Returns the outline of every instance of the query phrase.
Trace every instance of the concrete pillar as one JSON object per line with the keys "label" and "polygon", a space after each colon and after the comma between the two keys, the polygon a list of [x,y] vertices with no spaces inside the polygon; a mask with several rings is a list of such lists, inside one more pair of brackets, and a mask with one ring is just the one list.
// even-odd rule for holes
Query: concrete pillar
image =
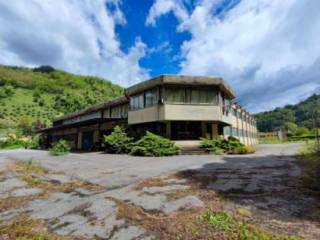
{"label": "concrete pillar", "polygon": [[171,122],[169,121],[165,123],[166,125],[166,134],[165,132],[166,138],[171,139]]}
{"label": "concrete pillar", "polygon": [[206,123],[205,122],[201,122],[201,135],[203,138],[207,138],[207,137],[206,134],[207,136],[206,131]]}
{"label": "concrete pillar", "polygon": [[94,144],[99,141],[99,131],[98,130],[94,130],[93,133],[93,144]]}
{"label": "concrete pillar", "polygon": [[213,139],[218,137],[219,136],[218,133],[218,124],[214,123],[212,125],[212,137]]}
{"label": "concrete pillar", "polygon": [[81,149],[82,145],[82,132],[78,132],[77,148],[79,151]]}

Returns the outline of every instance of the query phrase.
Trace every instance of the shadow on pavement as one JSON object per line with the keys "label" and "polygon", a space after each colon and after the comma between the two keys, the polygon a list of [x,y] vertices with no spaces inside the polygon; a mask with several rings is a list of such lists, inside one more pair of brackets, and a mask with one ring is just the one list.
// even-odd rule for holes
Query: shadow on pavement
{"label": "shadow on pavement", "polygon": [[299,178],[301,171],[294,156],[273,155],[263,156],[252,155],[252,157],[244,156],[229,156],[223,157],[225,164],[217,163],[212,163],[204,164],[201,168],[183,171],[179,172],[177,175],[198,184],[201,188],[210,191],[215,191],[220,196],[231,201],[235,204],[249,208],[251,211],[256,212],[266,220],[276,219],[284,221],[298,221],[305,220],[320,223],[319,210],[319,204],[316,199],[301,191],[299,183]]}

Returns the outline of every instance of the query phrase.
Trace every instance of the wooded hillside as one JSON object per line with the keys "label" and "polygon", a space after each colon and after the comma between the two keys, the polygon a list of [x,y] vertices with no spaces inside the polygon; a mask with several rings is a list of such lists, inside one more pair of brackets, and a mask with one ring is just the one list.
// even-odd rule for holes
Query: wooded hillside
{"label": "wooded hillside", "polygon": [[49,126],[54,118],[63,114],[77,110],[99,102],[107,101],[123,94],[123,89],[119,86],[101,78],[88,76],[81,76],[54,69],[49,66],[43,66],[35,69],[5,66],[0,66],[0,136],[10,129],[16,129],[24,125],[37,124]]}
{"label": "wooded hillside", "polygon": [[313,115],[317,110],[320,115],[320,94],[316,94],[311,96],[307,99],[297,104],[293,105],[288,105],[284,107],[280,108],[280,107],[272,111],[268,111],[259,113],[254,116],[257,121],[257,126],[259,131],[267,132],[272,131],[278,130],[285,127],[289,123],[294,123],[300,127],[304,127],[309,129],[313,129]]}

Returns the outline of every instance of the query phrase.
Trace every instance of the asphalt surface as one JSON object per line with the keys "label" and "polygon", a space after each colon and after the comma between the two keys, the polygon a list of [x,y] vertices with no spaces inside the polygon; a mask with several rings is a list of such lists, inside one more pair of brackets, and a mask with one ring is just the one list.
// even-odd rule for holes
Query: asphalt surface
{"label": "asphalt surface", "polygon": [[[125,186],[147,178],[163,175],[168,175],[181,170],[196,169],[204,167],[208,167],[212,170],[221,168],[236,169],[246,169],[264,167],[277,167],[293,160],[290,156],[294,155],[302,145],[300,144],[278,144],[274,145],[269,144],[265,145],[256,145],[256,153],[249,155],[232,155],[224,156],[202,155],[190,155],[167,157],[136,157],[125,155],[118,155],[99,153],[73,153],[63,156],[51,156],[47,151],[29,150],[20,149],[16,150],[0,151],[0,172],[5,170],[6,165],[11,161],[21,161],[32,160],[40,163],[43,167],[56,172],[61,172],[73,178],[79,178],[89,182],[101,185],[108,188],[115,188]],[[279,157],[287,157],[284,161],[279,161]]]}
{"label": "asphalt surface", "polygon": [[[155,231],[145,228],[145,226],[120,215],[121,207],[120,203],[141,208],[146,214],[151,215],[156,219],[157,213],[167,216],[196,208],[200,210],[208,207],[214,197],[207,198],[205,194],[216,193],[231,201],[226,202],[227,209],[246,208],[256,216],[255,221],[268,229],[285,234],[302,236],[306,239],[319,239],[320,235],[317,213],[314,209],[317,205],[317,200],[299,193],[296,179],[301,175],[301,170],[294,156],[303,144],[256,145],[256,153],[248,155],[225,155],[221,156],[207,155],[189,155],[169,157],[134,157],[126,155],[115,155],[100,153],[73,153],[63,156],[51,156],[47,151],[27,150],[16,150],[0,151],[0,199],[7,207],[0,210],[0,222],[18,218],[22,214],[26,214],[33,219],[45,220],[49,231],[58,235],[77,236],[88,238],[100,237],[104,239],[161,239],[164,230]],[[50,189],[30,185],[23,177],[20,172],[8,167],[16,162],[30,160],[37,162],[49,172],[32,176],[40,181],[50,184]],[[94,184],[94,186],[82,185],[73,187],[66,192],[64,187],[79,179]],[[13,205],[16,198],[24,198],[23,204]],[[202,187],[194,190],[194,181],[198,181]],[[169,194],[178,194],[172,199]]]}

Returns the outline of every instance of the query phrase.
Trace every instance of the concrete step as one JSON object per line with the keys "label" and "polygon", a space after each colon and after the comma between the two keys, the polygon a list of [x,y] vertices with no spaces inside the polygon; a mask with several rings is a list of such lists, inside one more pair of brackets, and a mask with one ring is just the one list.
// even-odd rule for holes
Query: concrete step
{"label": "concrete step", "polygon": [[199,148],[180,148],[182,156],[183,155],[201,155],[208,154],[208,153],[205,149]]}

